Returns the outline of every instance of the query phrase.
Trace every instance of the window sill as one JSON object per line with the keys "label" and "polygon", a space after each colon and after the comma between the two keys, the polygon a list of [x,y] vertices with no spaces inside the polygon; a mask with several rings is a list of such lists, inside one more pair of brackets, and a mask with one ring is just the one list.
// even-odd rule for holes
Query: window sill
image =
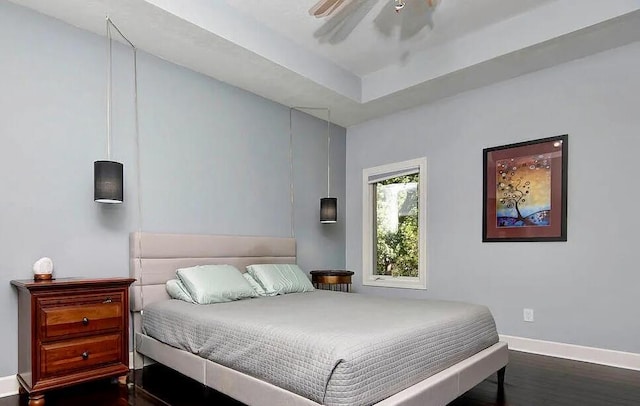
{"label": "window sill", "polygon": [[363,279],[363,286],[385,287],[406,289],[423,290],[427,290],[426,281],[427,280],[421,281],[417,278],[406,279],[404,278],[382,278],[378,279]]}

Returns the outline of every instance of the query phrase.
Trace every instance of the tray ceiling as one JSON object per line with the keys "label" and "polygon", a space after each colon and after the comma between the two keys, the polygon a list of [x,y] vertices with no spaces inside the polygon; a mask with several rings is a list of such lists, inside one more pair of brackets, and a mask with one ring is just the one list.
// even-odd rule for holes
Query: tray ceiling
{"label": "tray ceiling", "polygon": [[376,117],[430,102],[476,88],[640,40],[640,1],[636,0],[439,0],[435,8],[429,8],[424,0],[408,0],[405,9],[396,14],[391,0],[355,0],[342,11],[329,18],[317,19],[307,13],[316,0],[55,0],[10,0],[15,3],[54,17],[81,28],[104,36],[104,18],[107,13],[140,49],[288,106],[331,107],[333,122],[348,127]]}

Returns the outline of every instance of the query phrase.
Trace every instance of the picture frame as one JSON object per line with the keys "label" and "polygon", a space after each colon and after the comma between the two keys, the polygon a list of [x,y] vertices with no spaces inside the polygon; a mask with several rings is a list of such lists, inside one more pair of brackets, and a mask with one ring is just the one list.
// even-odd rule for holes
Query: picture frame
{"label": "picture frame", "polygon": [[483,149],[483,242],[524,242],[567,241],[567,180],[568,158],[568,134]]}

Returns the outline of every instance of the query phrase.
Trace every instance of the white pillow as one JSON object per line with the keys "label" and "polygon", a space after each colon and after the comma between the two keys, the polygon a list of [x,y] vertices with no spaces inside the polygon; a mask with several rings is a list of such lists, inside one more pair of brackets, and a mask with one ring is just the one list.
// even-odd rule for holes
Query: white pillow
{"label": "white pillow", "polygon": [[252,287],[258,296],[266,296],[266,293],[263,287],[247,272],[242,274]]}
{"label": "white pillow", "polygon": [[256,264],[247,266],[247,271],[254,279],[260,283],[264,289],[267,296],[274,296],[280,294],[306,292],[313,291],[314,289],[309,279],[297,265],[293,264]]}
{"label": "white pillow", "polygon": [[173,299],[177,299],[185,301],[191,303],[196,303],[193,299],[189,294],[184,286],[180,280],[176,279],[171,279],[166,282],[166,289],[168,293]]}
{"label": "white pillow", "polygon": [[249,283],[236,268],[230,265],[203,265],[187,268],[177,269],[176,274],[194,301],[199,304],[207,304],[225,302],[249,298],[258,296]]}

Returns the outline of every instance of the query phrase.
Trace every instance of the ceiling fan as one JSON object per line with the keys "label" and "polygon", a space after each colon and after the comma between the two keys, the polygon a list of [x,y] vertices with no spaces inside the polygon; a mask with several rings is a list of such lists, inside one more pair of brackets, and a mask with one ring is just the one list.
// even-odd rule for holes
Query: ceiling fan
{"label": "ceiling fan", "polygon": [[[325,17],[330,15],[343,6],[345,6],[355,0],[319,0],[314,6],[310,8],[309,13],[317,18]],[[393,0],[395,11],[398,12],[404,8],[406,1],[404,0]],[[434,7],[438,0],[412,0],[415,1],[426,1],[430,7]]]}

